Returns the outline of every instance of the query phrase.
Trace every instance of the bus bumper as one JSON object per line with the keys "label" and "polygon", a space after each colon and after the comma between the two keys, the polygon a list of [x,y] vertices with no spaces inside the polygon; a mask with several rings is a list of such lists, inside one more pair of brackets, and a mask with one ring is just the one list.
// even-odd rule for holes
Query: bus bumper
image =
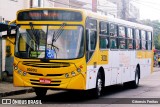
{"label": "bus bumper", "polygon": [[[51,89],[60,89],[64,90],[66,89],[81,90],[85,90],[86,88],[84,75],[82,74],[80,74],[70,78],[64,78],[66,79],[62,78],[63,79],[59,78],[58,80],[59,80],[62,82],[58,84],[60,85],[55,86],[53,85],[57,83],[46,84],[43,84],[39,83],[39,78],[41,78],[52,79],[48,77],[27,77],[19,75],[17,72],[14,72],[14,86],[21,87],[43,87]],[[32,79],[33,81],[33,79],[37,81],[38,82],[33,82],[29,81]],[[54,77],[53,80],[55,80]],[[33,84],[36,83],[36,85]]]}

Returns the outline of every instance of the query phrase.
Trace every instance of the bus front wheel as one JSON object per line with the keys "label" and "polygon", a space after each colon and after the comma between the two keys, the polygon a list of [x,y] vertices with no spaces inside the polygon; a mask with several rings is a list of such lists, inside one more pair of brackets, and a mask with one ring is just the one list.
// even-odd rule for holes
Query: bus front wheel
{"label": "bus front wheel", "polygon": [[92,91],[95,91],[93,93],[95,98],[99,98],[101,96],[103,87],[103,82],[102,75],[99,71],[97,76],[96,83],[96,88]]}
{"label": "bus front wheel", "polygon": [[40,88],[36,87],[34,88],[35,94],[36,94],[38,98],[42,98],[46,95],[47,91],[47,89],[45,88]]}

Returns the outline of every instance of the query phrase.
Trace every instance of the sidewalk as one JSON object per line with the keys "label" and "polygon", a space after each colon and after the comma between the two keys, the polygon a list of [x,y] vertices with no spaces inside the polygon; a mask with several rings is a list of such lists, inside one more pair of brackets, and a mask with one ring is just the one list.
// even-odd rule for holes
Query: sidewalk
{"label": "sidewalk", "polygon": [[154,69],[154,72],[156,72],[160,71],[160,67],[154,67],[153,71]]}
{"label": "sidewalk", "polygon": [[0,98],[3,97],[9,96],[16,95],[24,94],[34,92],[34,89],[33,89],[29,87],[14,87],[13,85],[12,78],[10,78],[6,81],[0,81]]}

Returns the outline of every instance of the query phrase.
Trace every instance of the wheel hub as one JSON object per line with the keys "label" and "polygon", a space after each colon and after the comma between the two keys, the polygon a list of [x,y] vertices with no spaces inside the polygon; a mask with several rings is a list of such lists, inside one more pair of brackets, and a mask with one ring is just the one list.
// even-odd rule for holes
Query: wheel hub
{"label": "wheel hub", "polygon": [[102,89],[102,80],[100,79],[98,79],[98,84],[97,82],[98,87],[97,85],[98,89],[98,93],[100,96],[100,93]]}

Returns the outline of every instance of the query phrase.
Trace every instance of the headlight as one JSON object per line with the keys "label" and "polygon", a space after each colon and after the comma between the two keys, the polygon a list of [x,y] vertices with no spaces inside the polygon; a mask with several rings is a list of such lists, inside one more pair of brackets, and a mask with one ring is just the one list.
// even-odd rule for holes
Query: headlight
{"label": "headlight", "polygon": [[19,68],[18,72],[21,76],[22,72]]}
{"label": "headlight", "polygon": [[68,78],[69,76],[68,72],[67,74],[66,72],[65,77]]}
{"label": "headlight", "polygon": [[27,73],[25,72],[23,72],[23,76],[26,76]]}
{"label": "headlight", "polygon": [[81,69],[79,68],[76,69],[78,70],[76,71],[81,72]]}
{"label": "headlight", "polygon": [[74,71],[72,71],[71,74],[73,76],[75,76],[76,75]]}

